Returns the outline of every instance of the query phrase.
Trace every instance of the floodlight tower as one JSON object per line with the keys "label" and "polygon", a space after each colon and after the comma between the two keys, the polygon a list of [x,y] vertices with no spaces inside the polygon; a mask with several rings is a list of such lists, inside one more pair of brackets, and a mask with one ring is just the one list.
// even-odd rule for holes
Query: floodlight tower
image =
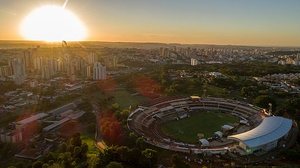
{"label": "floodlight tower", "polygon": [[206,97],[206,95],[207,89],[205,89],[204,88],[202,97]]}
{"label": "floodlight tower", "polygon": [[267,104],[269,105],[269,110],[268,111],[269,115],[272,115],[272,103]]}

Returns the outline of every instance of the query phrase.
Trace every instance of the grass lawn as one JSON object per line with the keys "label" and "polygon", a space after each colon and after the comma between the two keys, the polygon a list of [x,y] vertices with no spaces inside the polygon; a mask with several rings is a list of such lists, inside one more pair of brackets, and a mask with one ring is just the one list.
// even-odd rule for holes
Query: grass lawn
{"label": "grass lawn", "polygon": [[147,100],[146,99],[146,98],[140,95],[133,95],[128,91],[124,89],[120,90],[117,90],[113,92],[113,94],[115,102],[119,104],[121,108],[125,108],[131,106],[129,105],[134,106],[139,105]]}
{"label": "grass lawn", "polygon": [[81,138],[82,142],[87,144],[88,146],[88,155],[96,155],[100,152],[99,151],[95,145],[95,142],[93,138],[89,136],[85,135],[81,135]]}
{"label": "grass lawn", "polygon": [[211,85],[207,85],[206,87],[207,91],[206,95],[208,95],[218,97],[225,97],[223,96],[228,95],[228,93],[227,89],[218,87],[216,86]]}
{"label": "grass lawn", "polygon": [[177,120],[168,122],[163,124],[161,128],[162,132],[171,137],[180,141],[191,143],[197,143],[198,139],[197,134],[199,133],[203,133],[206,138],[212,136],[214,132],[220,130],[222,125],[227,124],[232,124],[236,122],[238,122],[238,118],[231,115],[218,112],[208,112],[198,111],[200,112],[193,113],[190,118],[183,119],[178,121]]}

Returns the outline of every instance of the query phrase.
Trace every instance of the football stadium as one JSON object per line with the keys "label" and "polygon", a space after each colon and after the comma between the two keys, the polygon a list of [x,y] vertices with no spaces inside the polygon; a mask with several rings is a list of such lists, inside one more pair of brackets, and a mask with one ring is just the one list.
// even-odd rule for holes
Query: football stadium
{"label": "football stadium", "polygon": [[293,121],[283,117],[273,116],[265,109],[243,102],[229,99],[208,97],[203,98],[196,96],[187,97],[165,98],[155,100],[152,104],[140,106],[129,115],[127,122],[128,128],[140,136],[144,138],[147,143],[161,148],[178,152],[200,154],[225,154],[229,152],[243,156],[252,154],[259,155],[264,154],[272,150],[285,147],[291,136],[292,128],[295,126]]}

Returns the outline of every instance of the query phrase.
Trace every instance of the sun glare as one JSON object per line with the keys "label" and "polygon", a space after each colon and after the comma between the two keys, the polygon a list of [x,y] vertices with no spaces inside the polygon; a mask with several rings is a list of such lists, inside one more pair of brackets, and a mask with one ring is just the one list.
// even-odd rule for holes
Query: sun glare
{"label": "sun glare", "polygon": [[23,21],[21,25],[21,35],[26,39],[31,40],[46,41],[50,42],[61,41],[65,40],[68,41],[78,41],[82,40],[86,38],[86,31],[85,27],[81,21],[70,11],[59,6],[51,5],[46,5],[48,6],[43,6],[32,11]]}

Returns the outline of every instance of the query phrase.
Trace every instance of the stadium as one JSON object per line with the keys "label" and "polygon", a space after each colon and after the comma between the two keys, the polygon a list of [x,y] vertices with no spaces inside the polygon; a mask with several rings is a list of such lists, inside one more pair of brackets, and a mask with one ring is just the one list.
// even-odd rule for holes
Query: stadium
{"label": "stadium", "polygon": [[211,97],[201,98],[197,96],[179,97],[169,99],[167,98],[155,100],[153,103],[146,106],[140,106],[131,113],[128,118],[127,123],[129,129],[145,139],[147,143],[161,148],[178,152],[200,154],[225,154],[229,152],[241,155],[247,155],[251,154],[260,155],[268,152],[279,147],[285,147],[291,137],[293,125],[293,121],[286,118],[270,115],[267,110],[255,106],[244,102],[234,100],[219,98],[215,98]]}

